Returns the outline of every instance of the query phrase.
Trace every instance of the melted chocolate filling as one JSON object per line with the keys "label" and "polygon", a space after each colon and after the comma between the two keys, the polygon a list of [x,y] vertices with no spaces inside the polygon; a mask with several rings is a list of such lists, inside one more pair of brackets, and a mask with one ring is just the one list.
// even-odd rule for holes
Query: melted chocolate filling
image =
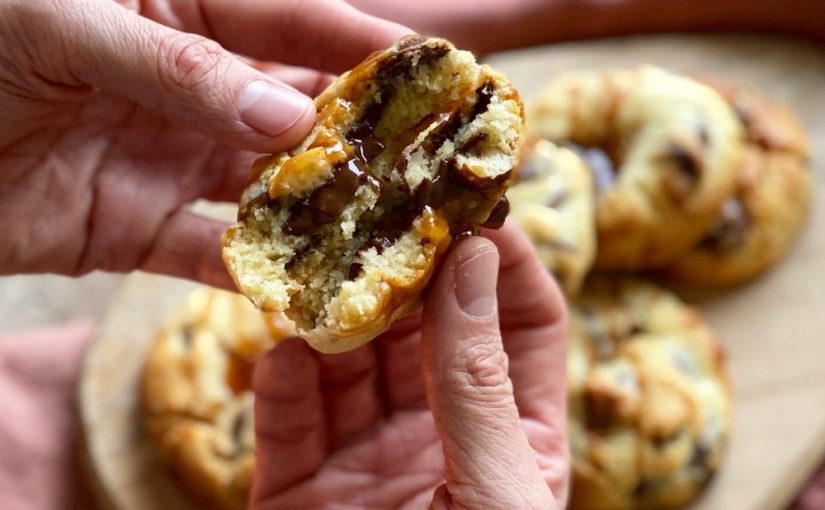
{"label": "melted chocolate filling", "polygon": [[[367,165],[385,150],[386,144],[374,134],[395,89],[394,80],[400,76],[411,77],[413,67],[430,65],[450,52],[447,46],[425,46],[413,38],[400,44],[398,52],[383,62],[376,72],[375,84],[378,88],[378,99],[368,107],[346,135],[346,142],[354,148],[352,158],[337,165],[328,181],[313,191],[311,195],[293,204],[282,230],[287,235],[310,235],[323,225],[336,221],[362,185],[370,185],[379,195],[375,209],[383,211],[382,218],[367,215],[360,220],[356,230],[370,232],[369,238],[355,253],[375,247],[379,253],[390,246],[406,232],[427,207],[438,210],[451,226],[451,234],[455,237],[476,233],[476,222],[472,217],[509,176],[509,172],[494,179],[481,179],[461,171],[454,157],[443,161],[434,178],[423,181],[413,193],[405,182],[394,185],[390,184],[389,172],[377,179]],[[421,144],[423,150],[432,154],[446,141],[454,137],[462,127],[487,110],[492,100],[495,86],[488,82],[475,89],[476,100],[469,111],[456,110],[448,113],[428,114],[398,139],[392,140],[394,146],[403,148],[412,144],[421,132],[437,122]],[[483,226],[495,229],[502,225],[510,205],[503,199],[490,214]],[[487,139],[484,133],[470,139],[457,150],[464,153],[476,150]],[[274,205],[264,190],[263,195],[255,197],[245,209],[263,204]],[[400,156],[391,166],[402,176],[406,168],[407,160]],[[351,263],[347,271],[349,279],[355,279],[363,268],[359,263]],[[294,266],[305,254],[298,252],[288,264]]]}
{"label": "melted chocolate filling", "polygon": [[305,235],[313,232],[322,225],[334,222],[340,215],[351,201],[357,190],[361,185],[366,184],[378,189],[380,185],[363,162],[358,159],[352,159],[336,166],[333,171],[331,179],[317,189],[308,197],[295,203],[290,209],[290,214],[283,227],[283,233],[290,235]]}

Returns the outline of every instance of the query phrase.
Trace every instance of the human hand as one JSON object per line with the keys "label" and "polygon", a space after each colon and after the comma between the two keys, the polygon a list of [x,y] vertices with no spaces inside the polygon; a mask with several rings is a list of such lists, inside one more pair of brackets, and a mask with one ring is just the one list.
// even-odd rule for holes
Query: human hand
{"label": "human hand", "polygon": [[[339,1],[193,0],[0,0],[0,240],[0,273],[47,272],[77,275],[96,269],[125,272],[137,268],[228,286],[232,284],[221,262],[218,237],[226,225],[188,212],[184,206],[198,198],[236,202],[247,178],[254,152],[283,150],[297,143],[311,128],[315,115],[314,104],[305,94],[315,95],[329,80],[328,73],[351,68],[371,52],[388,46],[409,31],[397,25],[369,17]],[[260,64],[256,70],[223,48],[257,60],[282,64]],[[305,65],[319,71],[283,65]]]}
{"label": "human hand", "polygon": [[566,311],[563,299],[524,235],[508,222],[502,230],[489,232],[490,239],[473,238],[460,242],[447,259],[426,298],[422,315],[403,319],[380,338],[352,352],[335,355],[319,355],[298,339],[287,340],[260,361],[254,375],[257,467],[251,502],[252,509],[345,507],[410,509],[414,508],[563,509],[567,496],[569,460],[565,432]]}

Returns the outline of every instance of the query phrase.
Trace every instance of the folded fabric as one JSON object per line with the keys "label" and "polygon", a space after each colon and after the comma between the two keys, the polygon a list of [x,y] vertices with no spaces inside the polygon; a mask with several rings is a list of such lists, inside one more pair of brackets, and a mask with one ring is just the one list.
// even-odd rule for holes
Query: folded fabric
{"label": "folded fabric", "polygon": [[76,421],[74,409],[76,385],[84,353],[92,335],[92,325],[87,322],[75,322],[67,325],[10,336],[0,336],[0,508],[7,510],[58,510],[88,507],[88,500],[78,489],[79,460],[74,450]]}

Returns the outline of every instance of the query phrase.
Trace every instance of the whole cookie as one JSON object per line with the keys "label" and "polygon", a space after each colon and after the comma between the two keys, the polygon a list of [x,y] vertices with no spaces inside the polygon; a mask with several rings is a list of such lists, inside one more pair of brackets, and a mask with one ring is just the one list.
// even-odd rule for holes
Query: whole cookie
{"label": "whole cookie", "polygon": [[735,193],[723,203],[720,214],[713,222],[697,245],[665,270],[666,274],[681,281],[707,285],[733,285],[753,278],[777,262],[792,244],[805,220],[810,206],[812,190],[811,175],[808,164],[809,144],[807,134],[795,114],[781,103],[771,100],[750,87],[705,79],[708,83],[721,93],[730,103],[737,114],[746,134],[746,156],[740,169]]}
{"label": "whole cookie", "polygon": [[722,460],[730,428],[731,408],[729,389],[721,348],[699,315],[668,292],[640,282],[597,280],[586,285],[582,295],[573,308],[568,362],[569,434],[573,459],[573,486],[570,508],[576,510],[663,510],[681,507],[696,498],[711,479]]}
{"label": "whole cookie", "polygon": [[354,349],[387,329],[392,321],[413,307],[454,237],[472,234],[482,225],[494,227],[502,223],[508,207],[501,199],[511,180],[523,123],[523,109],[518,95],[507,79],[444,40],[412,37],[385,51],[377,53],[330,85],[316,100],[318,115],[315,128],[296,149],[259,160],[254,167],[252,181],[240,200],[239,223],[227,230],[223,240],[225,262],[239,287],[260,309],[285,312],[296,324],[299,334],[321,352],[339,352]]}
{"label": "whole cookie", "polygon": [[548,269],[559,281],[567,296],[575,296],[594,260],[596,249],[594,210],[594,190],[591,172],[582,159],[574,152],[545,140],[529,140],[523,148],[517,174],[517,181],[512,185],[507,194],[511,207],[511,216],[532,241],[540,258]]}
{"label": "whole cookie", "polygon": [[219,510],[245,510],[254,467],[253,395],[250,387],[254,360],[292,332],[292,325],[277,314],[262,314],[242,295],[204,288],[192,294],[183,310],[162,330],[150,351],[144,366],[141,399],[145,429],[174,476],[203,507]]}
{"label": "whole cookie", "polygon": [[714,90],[695,81],[652,66],[646,66],[635,69],[607,72],[580,72],[563,75],[548,86],[528,114],[528,126],[531,133],[558,143],[576,146],[593,169],[598,191],[596,212],[598,243],[596,266],[603,269],[635,270],[666,265],[690,248],[702,236],[724,200],[733,190],[742,149],[742,131],[729,106]]}

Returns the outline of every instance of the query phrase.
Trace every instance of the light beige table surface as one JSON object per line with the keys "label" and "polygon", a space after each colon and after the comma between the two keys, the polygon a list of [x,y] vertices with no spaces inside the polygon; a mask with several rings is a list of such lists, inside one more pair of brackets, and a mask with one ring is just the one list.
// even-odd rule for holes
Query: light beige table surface
{"label": "light beige table surface", "polygon": [[[610,68],[650,62],[685,71],[711,73],[751,83],[794,106],[813,135],[817,194],[811,221],[797,246],[778,268],[751,285],[698,302],[727,346],[737,401],[733,439],[727,464],[704,499],[695,508],[703,510],[781,510],[825,453],[825,199],[825,53],[804,43],[746,37],[692,37],[662,36],[596,42],[531,49],[493,56],[495,67],[509,74],[529,102],[544,82],[564,70],[582,68]],[[28,318],[49,322],[72,315],[79,301],[82,313],[98,314],[105,302],[114,301],[87,362],[86,375],[80,397],[92,468],[109,503],[118,509],[151,508],[164,502],[164,508],[186,508],[147,450],[135,425],[135,383],[141,358],[159,321],[190,287],[185,283],[140,275],[126,278],[95,275],[80,282],[69,282],[53,277],[0,279],[0,332],[29,325]],[[45,292],[39,283],[56,282],[58,293]],[[83,291],[84,301],[77,300],[78,291]]]}

